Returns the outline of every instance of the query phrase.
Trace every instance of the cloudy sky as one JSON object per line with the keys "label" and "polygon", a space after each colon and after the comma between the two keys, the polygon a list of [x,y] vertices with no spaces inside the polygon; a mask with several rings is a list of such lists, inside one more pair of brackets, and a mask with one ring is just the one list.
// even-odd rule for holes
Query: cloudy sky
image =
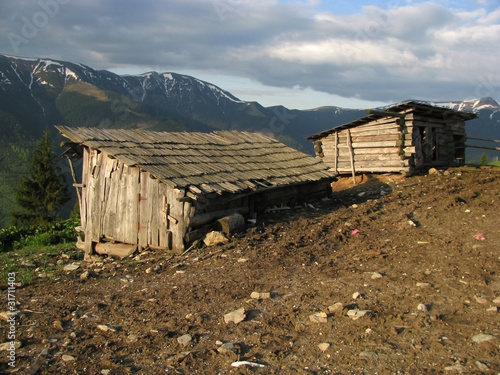
{"label": "cloudy sky", "polygon": [[500,99],[500,0],[441,0],[429,1],[391,0],[387,1],[319,0],[297,1],[289,0],[0,0],[0,54],[28,57],[44,57],[82,63],[96,69],[106,69],[121,74],[135,74],[150,71],[185,73],[213,83],[244,100],[255,100],[266,106],[282,104],[290,108],[304,109],[327,105],[357,108],[373,107],[409,99],[444,101],[490,96]]}

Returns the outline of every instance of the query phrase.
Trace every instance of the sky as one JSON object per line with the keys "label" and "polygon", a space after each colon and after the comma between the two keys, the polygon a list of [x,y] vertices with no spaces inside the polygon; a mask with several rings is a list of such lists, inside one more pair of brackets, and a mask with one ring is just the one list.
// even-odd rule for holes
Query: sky
{"label": "sky", "polygon": [[392,0],[386,1],[250,0],[0,0],[0,54],[24,57],[42,57],[81,63],[96,69],[104,69],[120,74],[138,74],[151,71],[187,74],[214,84],[245,101],[256,101],[265,106],[283,105],[291,109],[308,109],[323,106],[335,106],[351,108],[371,108],[410,99],[437,101],[463,100],[489,96],[500,99],[500,0],[442,0],[430,1]]}

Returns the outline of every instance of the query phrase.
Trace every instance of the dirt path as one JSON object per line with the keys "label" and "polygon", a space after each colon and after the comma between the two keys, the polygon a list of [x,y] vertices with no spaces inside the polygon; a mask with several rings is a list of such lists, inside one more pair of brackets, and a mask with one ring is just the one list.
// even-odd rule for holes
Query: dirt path
{"label": "dirt path", "polygon": [[[477,169],[465,167],[440,174],[403,179],[395,175],[372,178],[353,188],[348,182],[338,182],[332,200],[289,210],[271,212],[259,218],[258,223],[223,246],[193,250],[182,257],[149,252],[121,262],[108,259],[69,272],[60,268],[74,260],[63,258],[53,278],[35,278],[31,285],[18,288],[16,297],[19,304],[18,331],[23,346],[16,350],[16,371],[23,374],[160,374],[370,374],[475,373],[494,374],[500,372],[500,257],[500,169]],[[223,315],[244,308],[244,321],[226,323]],[[0,372],[13,373],[5,354],[1,351]],[[265,367],[231,366],[236,361],[247,361]],[[7,337],[8,324],[1,323],[0,337]],[[252,292],[264,293],[261,299],[251,298]]]}

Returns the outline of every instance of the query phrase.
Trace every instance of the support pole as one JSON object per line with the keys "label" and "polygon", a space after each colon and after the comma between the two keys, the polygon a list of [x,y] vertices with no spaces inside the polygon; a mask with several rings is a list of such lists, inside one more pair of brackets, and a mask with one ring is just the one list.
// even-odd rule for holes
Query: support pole
{"label": "support pole", "polygon": [[335,148],[334,153],[335,151],[334,158],[334,168],[335,174],[338,174],[338,157],[339,153],[338,146],[338,133],[336,130],[335,135],[335,141],[334,145]]}
{"label": "support pole", "polygon": [[82,185],[78,184],[77,179],[73,165],[70,157],[67,157],[68,162],[69,164],[72,177],[74,184],[76,190],[79,207],[80,213],[82,208],[81,206],[82,202],[80,187]]}
{"label": "support pole", "polygon": [[348,145],[350,159],[352,172],[353,182],[355,184],[356,184],[355,169],[354,154],[352,146],[351,134],[349,129],[347,129],[347,147]]}

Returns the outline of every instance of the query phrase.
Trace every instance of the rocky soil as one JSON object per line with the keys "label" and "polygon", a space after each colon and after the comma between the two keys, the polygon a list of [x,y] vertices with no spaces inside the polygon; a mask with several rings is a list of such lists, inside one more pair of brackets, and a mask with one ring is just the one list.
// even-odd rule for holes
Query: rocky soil
{"label": "rocky soil", "polygon": [[[397,175],[372,176],[353,187],[350,178],[336,182],[331,200],[269,212],[224,245],[194,249],[181,256],[147,251],[124,260],[105,258],[87,265],[70,253],[54,258],[52,271],[29,264],[35,275],[32,284],[16,287],[18,347],[15,368],[8,366],[7,351],[0,352],[0,373],[49,374],[400,374],[447,373],[500,374],[500,169],[463,167],[431,175],[403,178]],[[0,323],[0,342],[7,341],[8,323]]]}

